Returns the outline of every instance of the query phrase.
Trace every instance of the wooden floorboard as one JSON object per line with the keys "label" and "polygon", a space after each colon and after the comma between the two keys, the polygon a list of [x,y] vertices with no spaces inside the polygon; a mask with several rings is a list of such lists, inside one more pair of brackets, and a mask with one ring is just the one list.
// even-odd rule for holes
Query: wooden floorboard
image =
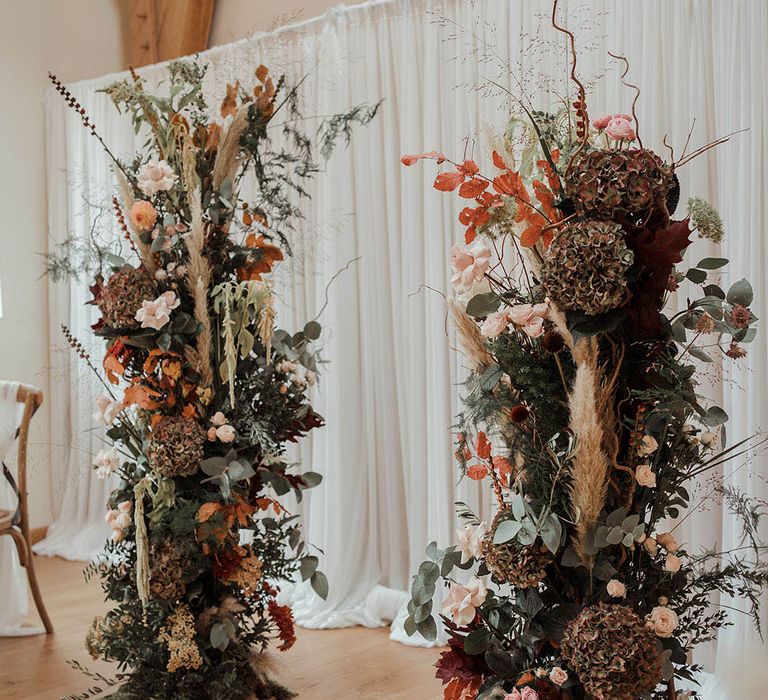
{"label": "wooden floorboard", "polygon": [[[439,700],[442,694],[432,666],[438,651],[411,648],[389,641],[388,628],[370,629],[357,627],[337,630],[297,630],[298,641],[289,652],[276,654],[279,678],[305,700]],[[56,700],[62,696],[81,692],[93,684],[65,663],[70,659],[76,659],[90,668],[110,676],[111,666],[103,662],[93,662],[85,651],[83,641],[92,617],[107,610],[98,582],[85,583],[82,574],[82,564],[44,557],[35,557],[41,586],[56,632],[47,636],[0,638],[0,697],[4,700]],[[34,617],[30,617],[30,623],[39,624]]]}

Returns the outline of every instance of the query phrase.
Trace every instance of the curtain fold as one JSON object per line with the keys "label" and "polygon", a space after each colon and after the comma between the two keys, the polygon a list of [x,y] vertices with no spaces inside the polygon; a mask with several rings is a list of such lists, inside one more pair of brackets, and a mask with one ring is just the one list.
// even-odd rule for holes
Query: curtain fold
{"label": "curtain fold", "polygon": [[[319,601],[301,585],[292,594],[299,624],[316,627],[382,623],[393,618],[428,542],[452,543],[455,529],[454,502],[460,500],[490,518],[488,495],[474,482],[457,483],[450,428],[459,409],[463,369],[440,292],[449,289],[447,250],[461,238],[457,201],[431,190],[435,170],[429,164],[407,170],[398,163],[401,153],[441,149],[459,158],[464,151],[482,160],[488,131],[502,131],[511,106],[508,92],[535,94],[540,107],[550,106],[568,89],[563,37],[547,29],[550,0],[434,0],[390,0],[334,9],[321,18],[206,52],[200,57],[210,64],[205,91],[215,107],[227,81],[248,84],[260,62],[295,78],[308,75],[301,92],[305,115],[326,115],[365,101],[385,100],[374,123],[355,132],[350,148],[336,152],[310,188],[313,201],[304,203],[307,217],[294,242],[296,255],[278,273],[281,327],[298,329],[328,302],[322,316],[325,360],[314,402],[328,424],[304,441],[297,454],[306,468],[324,473],[325,482],[300,505],[308,538],[325,552],[321,564],[332,584],[328,602]],[[629,110],[634,93],[620,83],[621,67],[606,51],[624,53],[632,63],[628,80],[641,86],[638,110],[642,143],[666,155],[664,135],[679,155],[694,119],[693,148],[743,126],[750,130],[684,168],[682,209],[689,194],[703,196],[720,207],[728,233],[721,252],[733,262],[724,274],[725,283],[743,275],[758,281],[757,312],[768,307],[768,288],[761,282],[767,254],[764,234],[768,179],[764,160],[768,95],[759,67],[767,67],[768,8],[760,0],[599,1],[561,3],[582,50],[578,71],[587,79],[592,113]],[[53,415],[54,442],[69,445],[52,469],[62,502],[49,538],[37,551],[87,558],[107,531],[101,520],[106,487],[88,473],[88,454],[98,450],[99,436],[90,429],[91,401],[99,390],[72,356],[55,347],[51,360],[57,376]],[[97,200],[109,179],[108,160],[54,93],[47,101],[49,220],[53,240],[88,233],[96,215],[81,199]],[[768,348],[764,323],[747,359],[721,378],[717,367],[707,392],[731,414],[730,437],[734,441],[757,430],[766,411]],[[113,151],[127,157],[138,145],[128,119],[118,114],[98,90],[116,76],[71,85]],[[87,328],[94,320],[84,283],[51,286],[52,326],[65,322],[98,359],[101,353]],[[712,508],[695,514],[677,531],[694,548],[737,541],[739,524]],[[764,456],[729,477],[753,496],[768,497]],[[720,639],[731,650],[755,644],[750,620],[740,618]],[[689,254],[692,260],[718,251],[698,240]],[[162,78],[162,66],[141,69],[152,85]],[[74,532],[93,532],[78,548]],[[401,627],[393,626],[393,638],[405,641]],[[98,223],[114,226],[108,214]]]}

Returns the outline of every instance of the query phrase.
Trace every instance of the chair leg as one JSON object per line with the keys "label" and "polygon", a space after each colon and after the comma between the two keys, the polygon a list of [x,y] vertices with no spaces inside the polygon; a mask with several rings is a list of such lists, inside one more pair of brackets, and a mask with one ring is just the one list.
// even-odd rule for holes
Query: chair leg
{"label": "chair leg", "polygon": [[26,568],[30,586],[35,604],[42,622],[45,628],[47,634],[53,633],[54,629],[44,604],[38,582],[34,565],[33,553],[31,547],[27,542],[27,564]]}
{"label": "chair leg", "polygon": [[17,550],[21,566],[26,568],[29,554],[27,543],[21,532],[14,528],[12,528],[4,534],[8,534],[13,540]]}

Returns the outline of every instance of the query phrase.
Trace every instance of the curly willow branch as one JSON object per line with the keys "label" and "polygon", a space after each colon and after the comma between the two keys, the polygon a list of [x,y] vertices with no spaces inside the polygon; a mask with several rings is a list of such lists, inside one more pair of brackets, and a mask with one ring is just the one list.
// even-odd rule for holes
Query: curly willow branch
{"label": "curly willow branch", "polygon": [[[567,177],[574,161],[581,152],[587,145],[589,134],[589,122],[586,104],[586,91],[583,84],[576,75],[577,61],[577,56],[575,38],[574,33],[559,24],[557,20],[557,13],[559,0],[554,0],[551,22],[554,28],[562,33],[566,34],[569,38],[571,53],[571,67],[570,78],[577,85],[578,89],[577,124],[577,132],[580,130],[581,143],[571,157],[565,172],[563,176]],[[582,122],[580,127],[578,119]]]}
{"label": "curly willow branch", "polygon": [[640,148],[643,148],[643,146],[639,131],[639,121],[636,112],[636,105],[640,96],[640,89],[637,85],[627,82],[625,78],[629,71],[630,67],[629,61],[627,59],[623,54],[619,55],[613,53],[609,51],[608,55],[623,62],[625,67],[621,77],[622,84],[626,87],[632,88],[635,92],[635,96],[632,103],[632,114],[635,124],[635,134]]}

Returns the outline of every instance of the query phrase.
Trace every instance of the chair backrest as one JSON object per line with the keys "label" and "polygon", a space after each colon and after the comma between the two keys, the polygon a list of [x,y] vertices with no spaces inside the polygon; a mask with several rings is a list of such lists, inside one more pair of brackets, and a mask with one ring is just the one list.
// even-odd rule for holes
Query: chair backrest
{"label": "chair backrest", "polygon": [[43,391],[33,386],[20,383],[16,396],[16,402],[24,405],[22,416],[19,424],[18,443],[17,482],[19,493],[19,510],[21,518],[21,529],[26,533],[29,528],[29,518],[27,504],[27,449],[30,423],[33,416],[43,402]]}

